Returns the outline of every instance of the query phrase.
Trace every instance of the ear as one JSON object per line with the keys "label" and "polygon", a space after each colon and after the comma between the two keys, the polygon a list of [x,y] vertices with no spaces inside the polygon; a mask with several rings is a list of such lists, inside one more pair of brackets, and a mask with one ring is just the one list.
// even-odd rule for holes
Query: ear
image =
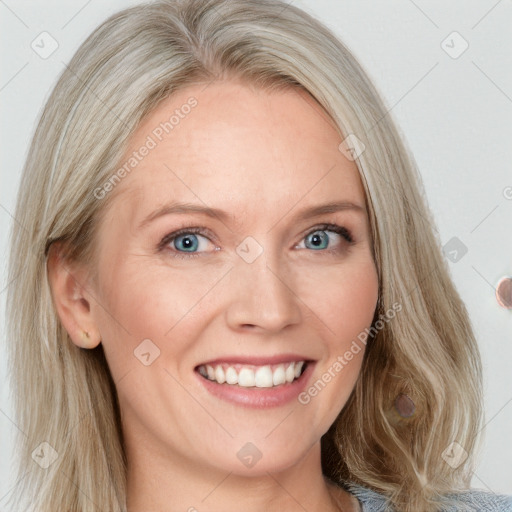
{"label": "ear", "polygon": [[91,303],[94,299],[88,288],[88,275],[86,267],[66,259],[63,245],[59,242],[54,242],[50,247],[47,262],[48,277],[55,306],[61,322],[75,345],[82,348],[95,348],[101,341],[101,336],[92,314]]}

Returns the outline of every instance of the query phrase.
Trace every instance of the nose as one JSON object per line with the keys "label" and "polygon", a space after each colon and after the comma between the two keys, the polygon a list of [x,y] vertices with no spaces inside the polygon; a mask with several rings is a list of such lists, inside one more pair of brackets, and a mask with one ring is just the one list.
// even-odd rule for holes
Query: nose
{"label": "nose", "polygon": [[230,273],[230,281],[227,285],[230,293],[229,304],[226,311],[226,321],[233,330],[248,329],[256,329],[269,332],[278,332],[288,326],[299,323],[301,319],[301,301],[293,287],[293,278],[285,265],[279,263],[276,258],[269,259],[265,250],[255,261],[249,263],[241,259],[236,261],[235,267]]}

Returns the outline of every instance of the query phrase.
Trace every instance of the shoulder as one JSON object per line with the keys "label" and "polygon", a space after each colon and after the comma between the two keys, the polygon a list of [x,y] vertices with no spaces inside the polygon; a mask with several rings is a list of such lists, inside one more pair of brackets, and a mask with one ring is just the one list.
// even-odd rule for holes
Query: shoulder
{"label": "shoulder", "polygon": [[508,496],[494,493],[493,492],[474,489],[472,489],[465,491],[448,495],[458,504],[457,508],[447,508],[447,512],[455,512],[459,510],[466,510],[469,512],[473,511],[492,512],[512,512],[512,496]]}
{"label": "shoulder", "polygon": [[[486,491],[474,489],[464,491],[450,494],[446,496],[447,501],[447,505],[440,510],[440,512],[512,512],[512,496],[501,495]],[[392,510],[387,499],[384,495],[373,490],[357,484],[348,482],[342,486],[357,498],[360,503],[362,512],[388,512]]]}

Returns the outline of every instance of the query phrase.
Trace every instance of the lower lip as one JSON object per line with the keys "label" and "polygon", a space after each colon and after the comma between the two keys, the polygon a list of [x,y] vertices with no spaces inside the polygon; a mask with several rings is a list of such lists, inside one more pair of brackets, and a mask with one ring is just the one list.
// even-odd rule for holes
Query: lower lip
{"label": "lower lip", "polygon": [[304,389],[313,371],[316,362],[308,362],[307,367],[299,378],[295,379],[292,383],[287,383],[274,387],[270,388],[248,387],[246,388],[235,385],[225,384],[220,384],[205,378],[195,371],[200,381],[211,394],[222,399],[235,404],[247,407],[262,409],[281,406],[295,399]]}

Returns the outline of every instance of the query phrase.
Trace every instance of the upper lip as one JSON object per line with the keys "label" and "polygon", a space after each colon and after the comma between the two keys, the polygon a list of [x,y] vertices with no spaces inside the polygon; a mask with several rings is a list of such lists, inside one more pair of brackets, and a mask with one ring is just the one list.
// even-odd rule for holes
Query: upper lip
{"label": "upper lip", "polygon": [[218,358],[204,362],[197,366],[223,364],[221,363],[236,364],[244,364],[257,366],[272,365],[291,362],[306,361],[312,361],[312,359],[308,357],[296,354],[278,354],[280,355],[264,356],[246,356],[248,355],[218,357]]}

